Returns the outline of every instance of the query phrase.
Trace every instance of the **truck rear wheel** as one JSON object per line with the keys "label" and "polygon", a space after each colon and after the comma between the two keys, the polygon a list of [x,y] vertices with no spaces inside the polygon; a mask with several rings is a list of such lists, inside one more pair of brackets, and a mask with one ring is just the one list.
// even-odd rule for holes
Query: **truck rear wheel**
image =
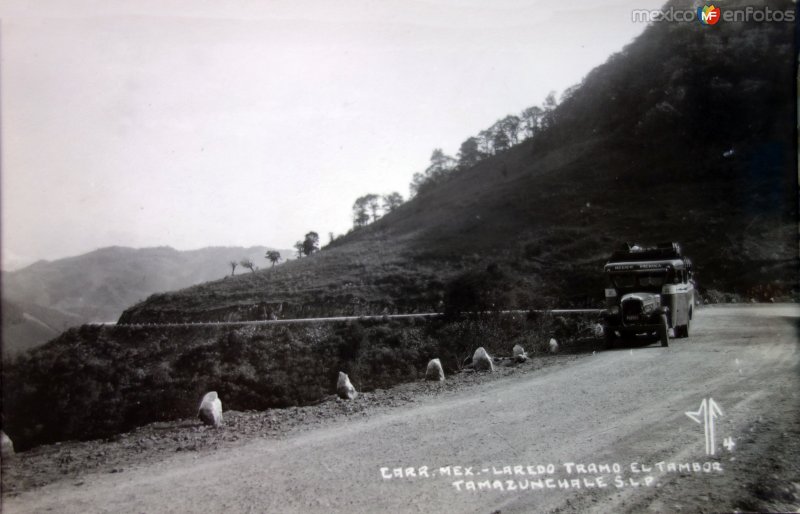
{"label": "truck rear wheel", "polygon": [[664,313],[660,317],[660,326],[658,330],[658,334],[662,347],[669,347],[669,329],[667,317]]}
{"label": "truck rear wheel", "polygon": [[688,319],[686,325],[681,325],[675,328],[675,336],[678,338],[688,338],[689,334],[690,322]]}

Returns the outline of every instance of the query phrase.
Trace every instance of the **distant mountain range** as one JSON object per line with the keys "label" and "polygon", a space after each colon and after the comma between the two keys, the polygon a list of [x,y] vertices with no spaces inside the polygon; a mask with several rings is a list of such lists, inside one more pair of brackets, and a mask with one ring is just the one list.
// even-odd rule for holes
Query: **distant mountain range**
{"label": "distant mountain range", "polygon": [[[236,247],[211,247],[188,251],[179,251],[169,247],[142,248],[114,247],[103,248],[78,256],[51,261],[39,261],[20,270],[2,273],[2,331],[3,355],[11,355],[42,344],[71,326],[89,322],[116,321],[123,310],[153,294],[182,288],[195,284],[225,277],[231,274],[230,262],[249,258],[260,268],[272,265],[265,259],[265,252],[274,248],[256,246],[248,248]],[[291,258],[294,252],[290,250],[278,250],[284,259]],[[240,266],[236,268],[237,274],[252,273]]]}

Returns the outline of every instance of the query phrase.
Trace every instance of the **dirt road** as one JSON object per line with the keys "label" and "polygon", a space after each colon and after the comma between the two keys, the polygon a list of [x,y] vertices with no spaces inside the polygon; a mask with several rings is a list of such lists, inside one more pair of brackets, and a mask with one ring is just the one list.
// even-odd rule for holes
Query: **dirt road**
{"label": "dirt road", "polygon": [[[241,446],[199,455],[175,454],[155,463],[125,469],[124,473],[86,474],[79,484],[67,479],[4,499],[4,512],[443,512],[641,511],[649,508],[655,511],[796,510],[800,485],[797,462],[800,434],[800,384],[798,342],[798,305],[713,306],[698,311],[690,339],[671,340],[670,347],[650,346],[617,348],[533,373],[509,376],[444,397],[434,396],[410,406],[298,433],[281,440],[255,440]],[[714,455],[706,453],[706,427],[685,415],[712,397],[722,415],[702,421],[713,423]]]}

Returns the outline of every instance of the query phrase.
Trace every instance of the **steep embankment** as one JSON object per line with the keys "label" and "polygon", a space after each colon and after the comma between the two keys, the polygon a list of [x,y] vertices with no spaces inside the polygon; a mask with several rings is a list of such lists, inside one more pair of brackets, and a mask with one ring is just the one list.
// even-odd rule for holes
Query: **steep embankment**
{"label": "steep embankment", "polygon": [[[624,241],[656,242],[678,240],[695,260],[700,287],[762,300],[789,297],[796,284],[797,181],[796,176],[793,23],[735,23],[726,21],[710,28],[697,23],[654,23],[638,39],[593,71],[555,108],[549,127],[531,139],[450,177],[371,225],[355,231],[309,259],[234,280],[219,281],[153,298],[126,311],[121,321],[154,321],[164,319],[244,319],[258,315],[253,306],[262,302],[291,316],[436,308],[449,279],[459,273],[497,263],[513,277],[506,286],[508,303],[519,306],[550,302],[581,304],[596,302],[602,290],[601,265],[614,246]],[[771,4],[772,8],[794,9],[790,1]],[[726,10],[747,3],[733,1]]]}
{"label": "steep embankment", "polygon": [[339,370],[347,373],[360,391],[382,388],[418,378],[431,358],[438,357],[449,375],[480,345],[493,354],[510,356],[512,346],[518,342],[530,352],[544,353],[549,336],[557,337],[567,352],[569,339],[581,331],[572,324],[555,322],[550,317],[490,316],[480,319],[449,322],[438,319],[421,320],[348,322],[317,324],[180,327],[88,326],[71,329],[50,343],[25,354],[3,369],[3,430],[11,436],[18,450],[53,441],[105,437],[149,422],[196,415],[197,402],[207,390],[216,390],[224,400],[226,409],[249,410],[312,404],[334,392]]}

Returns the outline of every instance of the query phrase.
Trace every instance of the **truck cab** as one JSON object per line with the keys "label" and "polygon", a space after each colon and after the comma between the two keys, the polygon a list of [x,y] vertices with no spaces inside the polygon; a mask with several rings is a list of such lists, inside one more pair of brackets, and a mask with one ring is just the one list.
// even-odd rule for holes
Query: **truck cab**
{"label": "truck cab", "polygon": [[679,244],[673,242],[650,247],[633,244],[627,244],[613,254],[604,267],[606,282],[605,294],[606,308],[603,314],[606,340],[609,347],[613,346],[616,339],[643,334],[657,335],[663,347],[669,345],[669,329],[673,329],[675,338],[688,338],[694,307],[694,286],[691,260],[683,255]]}

